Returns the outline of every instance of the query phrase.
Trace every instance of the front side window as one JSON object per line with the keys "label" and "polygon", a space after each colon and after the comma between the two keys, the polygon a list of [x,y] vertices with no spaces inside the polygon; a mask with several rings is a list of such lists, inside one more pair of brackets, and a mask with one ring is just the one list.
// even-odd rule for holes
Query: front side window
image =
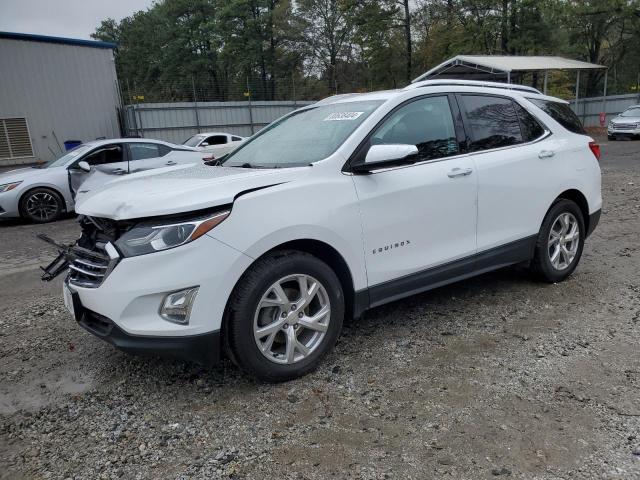
{"label": "front side window", "polygon": [[415,145],[418,149],[418,162],[455,155],[459,153],[459,149],[453,120],[447,96],[425,98],[414,101],[400,108],[395,112],[375,131],[370,141],[370,145],[389,144],[404,144]]}
{"label": "front side window", "polygon": [[379,101],[351,101],[326,105],[313,106],[296,111],[269,126],[241,145],[228,156],[224,162],[224,166],[239,166],[263,168],[302,166],[325,159],[336,151],[364,120],[372,114],[383,102]]}
{"label": "front side window", "polygon": [[520,125],[524,142],[534,141],[544,135],[545,129],[526,109],[516,102],[512,102],[515,108],[520,122]]}
{"label": "front side window", "polygon": [[479,95],[461,95],[462,107],[466,111],[467,126],[470,130],[471,141],[469,145],[469,151],[478,151],[515,145],[523,141],[518,118],[512,101],[507,98]]}
{"label": "front side window", "polygon": [[121,145],[107,145],[107,146],[100,148],[82,159],[92,166],[99,165],[122,162],[123,160],[123,151]]}
{"label": "front side window", "polygon": [[570,132],[578,134],[586,134],[586,133],[577,115],[573,112],[568,104],[555,101],[533,98],[529,98],[529,100],[541,109]]}
{"label": "front side window", "polygon": [[130,158],[132,161],[160,157],[163,155],[160,148],[159,144],[143,143],[129,143]]}

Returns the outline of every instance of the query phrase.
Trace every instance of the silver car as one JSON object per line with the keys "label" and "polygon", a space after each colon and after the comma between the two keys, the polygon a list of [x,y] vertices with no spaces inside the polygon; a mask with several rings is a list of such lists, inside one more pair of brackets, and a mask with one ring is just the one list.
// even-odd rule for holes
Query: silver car
{"label": "silver car", "polygon": [[106,183],[112,176],[123,175],[140,171],[181,164],[202,163],[202,153],[193,148],[150,139],[127,139],[102,140],[85,143],[67,152],[59,158],[42,165],[14,170],[0,174],[0,218],[20,217],[33,222],[42,223],[56,220],[64,213],[74,211],[74,198],[79,186],[90,174],[90,170],[108,174],[103,176]]}
{"label": "silver car", "polygon": [[636,138],[640,137],[640,105],[635,105],[628,108],[609,122],[607,132],[609,140],[614,140],[621,137],[627,137]]}

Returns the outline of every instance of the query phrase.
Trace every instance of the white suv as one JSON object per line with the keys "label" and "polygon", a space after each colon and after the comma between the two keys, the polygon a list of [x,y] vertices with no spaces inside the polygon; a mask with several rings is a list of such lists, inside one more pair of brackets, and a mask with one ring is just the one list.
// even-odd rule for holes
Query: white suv
{"label": "white suv", "polygon": [[587,136],[567,103],[527,87],[460,81],[423,81],[399,90],[332,97],[298,110],[274,122],[216,165],[186,168],[177,166],[156,174],[136,174],[86,195],[75,209],[81,214],[82,235],[67,257],[71,265],[64,289],[66,302],[81,326],[124,351],[166,353],[207,364],[216,362],[223,352],[245,371],[267,381],[284,381],[310,372],[335,345],[345,317],[358,317],[364,310],[501,267],[528,261],[537,278],[550,282],[561,282],[576,269],[585,240],[598,223],[602,203],[598,145]]}

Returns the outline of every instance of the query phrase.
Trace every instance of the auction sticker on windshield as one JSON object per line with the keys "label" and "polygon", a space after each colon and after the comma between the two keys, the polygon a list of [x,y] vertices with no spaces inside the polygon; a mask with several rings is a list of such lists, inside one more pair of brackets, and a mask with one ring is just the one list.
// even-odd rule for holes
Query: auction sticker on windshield
{"label": "auction sticker on windshield", "polygon": [[365,112],[334,112],[327,116],[323,121],[335,121],[350,120],[354,120],[361,116]]}

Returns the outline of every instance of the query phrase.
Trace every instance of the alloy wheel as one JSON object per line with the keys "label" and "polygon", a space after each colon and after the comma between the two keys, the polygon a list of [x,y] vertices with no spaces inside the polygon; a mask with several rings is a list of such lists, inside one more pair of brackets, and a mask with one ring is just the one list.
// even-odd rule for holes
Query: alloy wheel
{"label": "alloy wheel", "polygon": [[59,206],[57,200],[53,194],[41,191],[32,194],[28,198],[25,205],[26,212],[32,217],[42,221],[46,221],[54,217],[58,211]]}
{"label": "alloy wheel", "polygon": [[548,240],[548,253],[551,264],[556,270],[564,270],[572,264],[578,252],[580,235],[580,228],[576,218],[572,213],[562,212],[553,223],[550,232]]}
{"label": "alloy wheel", "polygon": [[325,288],[317,279],[305,274],[297,274],[284,277],[272,284],[263,295],[259,302],[254,315],[254,338],[260,352],[272,362],[282,364],[295,364],[306,358],[320,346],[329,327],[331,308],[329,297]]}

